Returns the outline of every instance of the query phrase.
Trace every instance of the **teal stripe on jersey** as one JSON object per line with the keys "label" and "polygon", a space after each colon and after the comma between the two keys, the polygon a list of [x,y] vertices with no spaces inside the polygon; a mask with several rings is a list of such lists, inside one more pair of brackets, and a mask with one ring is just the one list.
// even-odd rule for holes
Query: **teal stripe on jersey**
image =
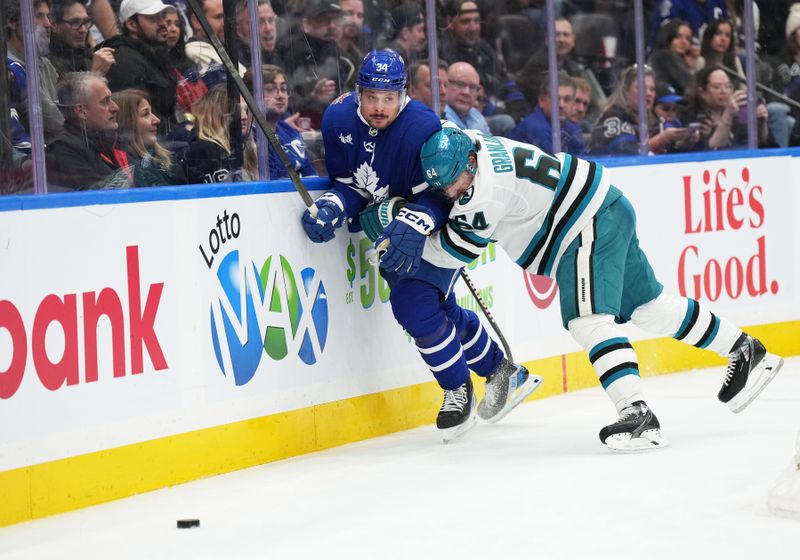
{"label": "teal stripe on jersey", "polygon": [[687,298],[688,304],[686,313],[684,318],[681,324],[674,337],[679,340],[685,337],[688,333],[691,328],[690,322],[692,321],[692,317],[696,314],[696,306],[698,305],[696,301],[690,298]]}
{"label": "teal stripe on jersey", "polygon": [[573,179],[577,167],[572,165],[572,157],[565,153],[564,164],[561,168],[561,172],[559,180],[554,193],[553,201],[540,228],[533,237],[526,249],[516,261],[516,263],[526,269],[535,258],[531,258],[533,251],[546,237],[553,226],[558,201],[564,197],[564,186]]}
{"label": "teal stripe on jersey", "polygon": [[543,274],[549,276],[555,266],[558,249],[563,242],[568,232],[582,217],[587,207],[597,193],[603,174],[603,170],[602,166],[594,164],[594,178],[589,189],[580,200],[579,204],[572,213],[566,224],[555,239],[550,242],[553,248],[544,269]]}

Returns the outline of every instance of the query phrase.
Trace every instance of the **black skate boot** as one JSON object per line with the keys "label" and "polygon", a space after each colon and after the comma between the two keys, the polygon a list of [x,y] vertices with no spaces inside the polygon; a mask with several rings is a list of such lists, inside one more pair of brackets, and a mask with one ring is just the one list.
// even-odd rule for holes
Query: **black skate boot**
{"label": "black skate boot", "polygon": [[749,405],[775,376],[783,364],[783,359],[767,352],[763,344],[757,339],[743,332],[734,345],[728,357],[728,363],[726,375],[718,395],[719,400],[724,403],[728,403],[730,409],[734,412],[739,412]]}
{"label": "black skate boot", "polygon": [[618,421],[603,428],[599,435],[602,442],[607,445],[610,450],[625,453],[637,452],[666,447],[670,444],[661,434],[658,419],[644,401],[636,401],[622,410]]}
{"label": "black skate boot", "polygon": [[476,424],[475,414],[476,406],[476,400],[471,379],[468,377],[465,383],[455,390],[444,390],[444,399],[437,417],[437,426],[441,431],[444,443],[446,443],[464,434]]}
{"label": "black skate boot", "polygon": [[507,358],[504,358],[486,382],[485,389],[485,395],[478,407],[478,415],[484,420],[491,423],[499,421],[519,404],[536,389],[541,386],[543,377],[535,375],[530,375],[528,371],[524,366],[510,362]]}

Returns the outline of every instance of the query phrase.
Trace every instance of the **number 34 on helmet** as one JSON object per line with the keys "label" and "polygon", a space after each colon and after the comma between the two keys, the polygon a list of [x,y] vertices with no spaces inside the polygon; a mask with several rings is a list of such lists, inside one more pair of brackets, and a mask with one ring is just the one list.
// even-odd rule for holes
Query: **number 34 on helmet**
{"label": "number 34 on helmet", "polygon": [[464,170],[474,174],[476,169],[470,162],[469,156],[471,152],[476,152],[477,148],[471,139],[458,128],[447,126],[427,139],[421,148],[421,165],[427,183],[435,190],[444,190],[460,176]]}

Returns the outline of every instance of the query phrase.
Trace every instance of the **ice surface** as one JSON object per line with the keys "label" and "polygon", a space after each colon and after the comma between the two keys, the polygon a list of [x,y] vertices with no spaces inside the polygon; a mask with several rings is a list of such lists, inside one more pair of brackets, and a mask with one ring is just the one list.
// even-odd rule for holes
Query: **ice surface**
{"label": "ice surface", "polygon": [[[746,410],[736,416],[715,399],[725,370],[720,368],[643,379],[648,400],[672,445],[664,450],[640,455],[614,455],[601,445],[596,432],[617,415],[599,387],[523,404],[498,424],[481,423],[463,438],[444,446],[434,426],[430,426],[187,484],[91,508],[0,529],[0,559],[100,558],[165,559],[328,559],[521,558],[598,560],[627,558],[686,560],[702,558],[747,559],[799,559],[800,521],[770,516],[765,502],[768,489],[792,459],[796,434],[800,428],[800,358],[792,358],[764,393]],[[177,530],[177,518],[200,518],[200,529]]]}

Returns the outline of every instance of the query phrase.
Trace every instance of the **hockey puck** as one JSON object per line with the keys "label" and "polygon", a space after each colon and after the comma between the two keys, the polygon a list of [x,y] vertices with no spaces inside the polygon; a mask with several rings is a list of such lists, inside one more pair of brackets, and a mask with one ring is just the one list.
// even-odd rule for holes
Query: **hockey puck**
{"label": "hockey puck", "polygon": [[177,522],[177,528],[182,529],[200,527],[200,519],[178,519]]}

